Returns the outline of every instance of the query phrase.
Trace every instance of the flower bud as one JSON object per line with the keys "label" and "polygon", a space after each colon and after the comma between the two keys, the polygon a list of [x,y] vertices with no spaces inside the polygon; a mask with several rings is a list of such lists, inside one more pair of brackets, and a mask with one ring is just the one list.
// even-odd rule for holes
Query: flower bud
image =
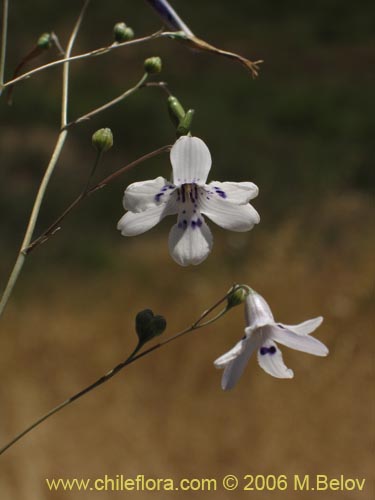
{"label": "flower bud", "polygon": [[234,286],[232,289],[232,292],[228,295],[227,300],[227,309],[229,309],[236,306],[241,304],[245,301],[249,291],[243,287]]}
{"label": "flower bud", "polygon": [[137,313],[135,323],[136,330],[140,343],[143,344],[149,341],[155,337],[162,334],[166,327],[166,321],[164,317],[159,315],[154,315],[151,309],[147,309]]}
{"label": "flower bud", "polygon": [[184,117],[181,119],[179,124],[177,128],[177,135],[181,136],[182,135],[186,135],[190,132],[193,118],[194,114],[195,111],[193,109],[189,109],[186,113]]}
{"label": "flower bud", "polygon": [[152,74],[156,74],[161,72],[162,68],[162,61],[160,57],[154,56],[156,57],[151,57],[145,60],[144,63],[144,68],[147,73]]}
{"label": "flower bud", "polygon": [[133,29],[129,27],[123,22],[120,22],[115,24],[114,29],[113,27],[114,38],[116,42],[124,42],[132,40],[134,37],[134,33]]}
{"label": "flower bud", "polygon": [[52,37],[50,33],[43,33],[39,38],[37,42],[37,47],[41,49],[49,49],[52,45]]}
{"label": "flower bud", "polygon": [[168,99],[168,110],[172,120],[176,127],[178,126],[180,122],[185,116],[185,111],[182,106],[178,100],[175,96],[169,96]]}
{"label": "flower bud", "polygon": [[93,134],[92,139],[92,143],[98,152],[105,152],[109,150],[113,145],[113,135],[111,129],[107,128],[103,128],[98,130]]}

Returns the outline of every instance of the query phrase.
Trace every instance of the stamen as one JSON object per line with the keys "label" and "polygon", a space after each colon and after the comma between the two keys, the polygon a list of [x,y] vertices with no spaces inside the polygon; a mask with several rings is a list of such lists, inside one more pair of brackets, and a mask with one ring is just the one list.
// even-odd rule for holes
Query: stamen
{"label": "stamen", "polygon": [[185,203],[186,200],[185,185],[184,183],[181,187],[181,195],[182,203]]}

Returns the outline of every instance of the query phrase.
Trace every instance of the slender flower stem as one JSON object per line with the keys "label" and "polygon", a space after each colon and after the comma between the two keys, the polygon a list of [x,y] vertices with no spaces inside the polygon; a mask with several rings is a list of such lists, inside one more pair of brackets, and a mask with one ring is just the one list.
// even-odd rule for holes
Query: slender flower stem
{"label": "slender flower stem", "polygon": [[3,84],[3,88],[17,83],[37,73],[52,67],[71,62],[105,54],[122,47],[142,43],[165,36],[166,35],[170,36],[170,33],[160,30],[152,34],[141,38],[119,43],[116,42],[108,46],[97,49],[81,54],[76,55],[71,57],[67,55],[62,59],[56,60],[31,70]]}
{"label": "slender flower stem", "polygon": [[85,0],[82,8],[71,35],[65,53],[64,63],[63,70],[63,85],[62,98],[61,121],[61,128],[65,127],[67,123],[68,95],[69,89],[69,77],[70,63],[66,59],[70,58],[73,46],[82,22],[84,15],[89,4],[91,0]]}
{"label": "slender flower stem", "polygon": [[141,344],[138,344],[131,355],[123,362],[118,365],[96,381],[92,384],[66,400],[52,409],[26,429],[9,442],[7,445],[0,449],[0,455],[13,445],[24,436],[38,426],[43,422],[53,415],[78,399],[83,396],[90,391],[101,385],[107,381],[111,378],[129,363],[142,346]]}
{"label": "slender flower stem", "polygon": [[[27,254],[25,250],[29,245],[33,234],[43,200],[51,177],[53,173],[67,136],[67,130],[62,130],[59,135],[53,152],[38,191],[29,221],[17,259],[1,299],[0,304],[0,317],[4,310],[22,269]],[[63,76],[62,102],[61,109],[61,127],[63,128],[67,122],[68,96],[69,70],[69,62],[64,63]],[[69,39],[66,51],[66,57],[69,58],[75,40],[77,35],[85,12],[90,0],[86,0],[82,8],[73,30]]]}
{"label": "slender flower stem", "polygon": [[89,190],[91,181],[103,156],[103,150],[101,150],[97,152],[94,163],[91,170],[84,189],[81,196],[85,196]]}
{"label": "slender flower stem", "polygon": [[38,246],[46,241],[57,232],[60,224],[67,215],[71,212],[87,197],[99,190],[103,188],[111,182],[112,182],[124,173],[147,160],[166,152],[170,150],[171,146],[167,145],[162,147],[143,156],[121,168],[100,181],[100,182],[89,189],[87,184],[86,188],[62,213],[46,230],[26,247],[24,248],[23,252],[27,255]]}
{"label": "slender flower stem", "polygon": [[226,313],[229,309],[225,308],[216,316],[205,322],[201,322],[220,305],[227,300],[230,294],[234,291],[244,287],[242,285],[234,285],[227,293],[214,304],[200,315],[198,319],[190,326],[167,339],[138,354],[139,350],[143,347],[143,343],[138,343],[132,354],[96,381],[74,395],[52,409],[16,436],[8,443],[0,449],[0,455],[12,446],[23,437],[53,415],[86,394],[109,380],[127,366],[143,357],[177,339],[193,331],[204,327],[216,321]]}
{"label": "slender flower stem", "polygon": [[3,0],[2,19],[2,29],[1,42],[0,65],[0,96],[2,91],[4,81],[5,62],[6,56],[7,38],[8,16],[9,5],[8,0]]}
{"label": "slender flower stem", "polygon": [[160,81],[162,82],[147,82],[142,85],[142,87],[156,87],[161,89],[169,96],[173,95],[169,88],[167,82]]}
{"label": "slender flower stem", "polygon": [[83,121],[88,120],[93,116],[111,107],[120,102],[131,95],[142,87],[146,81],[148,77],[148,73],[145,73],[137,84],[133,87],[129,89],[116,98],[99,107],[69,123],[65,125],[64,129],[66,129],[73,125]]}

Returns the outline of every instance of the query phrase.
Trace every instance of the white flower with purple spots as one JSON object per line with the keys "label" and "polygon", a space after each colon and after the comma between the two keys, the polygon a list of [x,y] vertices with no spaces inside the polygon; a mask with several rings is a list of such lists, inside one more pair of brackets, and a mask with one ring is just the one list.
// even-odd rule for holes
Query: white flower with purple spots
{"label": "white flower with purple spots", "polygon": [[254,351],[257,351],[259,365],[269,374],[278,378],[293,378],[293,371],[287,368],[283,361],[282,354],[275,342],[296,350],[319,356],[326,356],[329,351],[324,344],[309,334],[319,327],[323,320],[321,316],[296,325],[288,325],[280,323],[276,323],[269,307],[264,298],[250,289],[245,305],[246,328],[244,337],[229,351],[217,359],[214,363],[217,368],[224,369],[221,383],[223,390],[232,389],[242,374],[250,357]]}
{"label": "white flower with purple spots", "polygon": [[205,215],[218,225],[226,229],[241,232],[249,231],[260,219],[256,210],[248,202],[258,195],[258,187],[250,182],[221,182],[213,181],[208,184],[206,182],[211,166],[211,155],[205,143],[197,137],[183,136],[176,141],[171,150],[170,156],[173,172],[173,183],[161,177],[147,181],[133,183],[126,189],[123,200],[124,208],[128,210],[118,223],[118,228],[123,236],[132,236],[141,234],[152,228],[166,216],[177,214],[177,222],[172,228],[169,235],[169,248],[172,258],[181,266],[197,265],[206,259],[212,248],[213,240],[212,234],[203,217]]}

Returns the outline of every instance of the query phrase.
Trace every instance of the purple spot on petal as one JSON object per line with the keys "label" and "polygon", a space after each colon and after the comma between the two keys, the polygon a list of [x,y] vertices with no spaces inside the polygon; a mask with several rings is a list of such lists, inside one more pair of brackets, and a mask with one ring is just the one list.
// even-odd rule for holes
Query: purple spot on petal
{"label": "purple spot on petal", "polygon": [[201,227],[203,223],[202,219],[198,218],[197,221],[197,226],[200,227]]}
{"label": "purple spot on petal", "polygon": [[155,201],[158,202],[160,201],[161,196],[165,195],[163,194],[165,193],[157,193],[159,194],[155,195]]}
{"label": "purple spot on petal", "polygon": [[269,354],[270,354],[272,355],[276,353],[276,348],[275,346],[271,346],[268,350]]}
{"label": "purple spot on petal", "polygon": [[227,196],[226,194],[223,190],[218,187],[214,187],[214,188],[216,192],[216,194],[217,194],[221,197],[225,199]]}
{"label": "purple spot on petal", "polygon": [[261,347],[260,350],[260,354],[262,355],[266,355],[269,351],[267,347]]}

